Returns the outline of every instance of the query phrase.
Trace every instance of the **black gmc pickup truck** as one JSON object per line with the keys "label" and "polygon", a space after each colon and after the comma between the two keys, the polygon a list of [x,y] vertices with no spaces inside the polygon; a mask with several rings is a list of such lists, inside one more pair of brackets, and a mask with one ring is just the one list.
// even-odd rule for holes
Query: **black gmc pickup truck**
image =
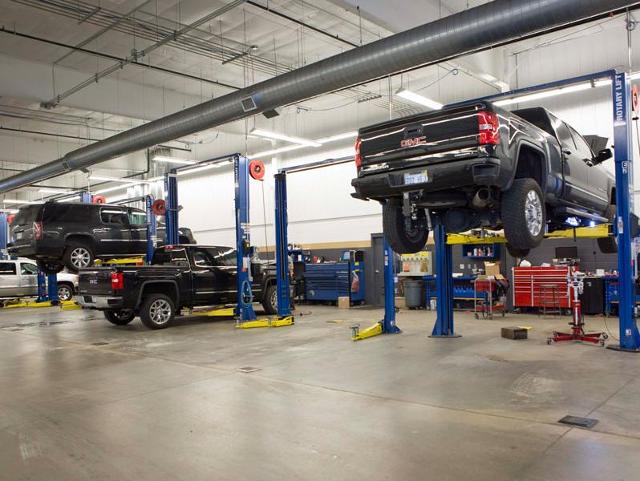
{"label": "black gmc pickup truck", "polygon": [[[504,229],[508,250],[519,258],[542,241],[545,232],[573,226],[583,226],[611,221],[615,215],[615,183],[612,176],[600,164],[613,156],[602,137],[590,137],[591,144],[574,129],[543,108],[529,108],[510,112],[484,101],[473,101],[390,121],[360,129],[356,145],[357,178],[353,179],[354,197],[365,200],[373,199],[382,203],[384,232],[393,249],[399,253],[417,252],[423,248],[428,237],[430,218],[438,217],[449,232],[462,232],[475,228]],[[612,251],[611,239],[598,239],[602,251]]]}
{"label": "black gmc pickup truck", "polygon": [[[236,302],[236,250],[230,247],[191,245],[174,245],[156,248],[151,266],[138,267],[109,267],[85,269],[80,269],[77,301],[84,307],[102,310],[107,320],[116,325],[126,325],[139,315],[144,325],[152,329],[167,328],[173,319],[182,309],[200,306],[217,306]],[[267,314],[276,314],[277,307],[275,264],[267,262],[253,262],[251,266],[254,301],[261,302]]]}

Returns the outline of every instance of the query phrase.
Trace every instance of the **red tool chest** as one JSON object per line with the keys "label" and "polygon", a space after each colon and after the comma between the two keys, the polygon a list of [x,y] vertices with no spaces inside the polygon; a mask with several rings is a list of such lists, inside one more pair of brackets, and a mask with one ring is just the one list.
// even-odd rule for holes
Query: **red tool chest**
{"label": "red tool chest", "polygon": [[545,308],[568,309],[570,305],[569,291],[567,279],[570,270],[570,266],[550,266],[546,267],[516,267],[512,269],[512,281],[513,303],[514,307],[530,307]]}

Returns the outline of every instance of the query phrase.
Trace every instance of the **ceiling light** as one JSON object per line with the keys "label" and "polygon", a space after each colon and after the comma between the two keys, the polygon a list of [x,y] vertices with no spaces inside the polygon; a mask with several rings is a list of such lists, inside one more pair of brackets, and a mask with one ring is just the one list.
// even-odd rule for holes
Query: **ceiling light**
{"label": "ceiling light", "polygon": [[64,188],[41,188],[37,191],[40,193],[47,194],[68,194],[73,192],[73,190]]}
{"label": "ceiling light", "polygon": [[293,146],[288,146],[276,149],[265,151],[260,152],[253,154],[248,155],[248,159],[254,159],[262,157],[266,157],[282,153],[301,149],[307,146],[297,145],[291,145]]}
{"label": "ceiling light", "polygon": [[319,147],[322,145],[320,143],[307,139],[297,137],[289,136],[275,132],[270,131],[262,129],[254,129],[249,133],[252,135],[263,137],[276,140],[280,140],[296,144],[306,146]]}
{"label": "ceiling light", "polygon": [[443,108],[443,104],[430,99],[409,90],[401,89],[396,92],[396,95],[404,99],[412,102],[418,104],[428,107],[435,110],[439,110]]}
{"label": "ceiling light", "polygon": [[119,185],[121,186],[116,186],[108,188],[98,190],[92,193],[96,195],[116,191],[126,189],[130,187],[130,185]]}
{"label": "ceiling light", "polygon": [[187,165],[192,165],[197,163],[197,161],[193,160],[182,159],[168,156],[156,155],[152,158],[153,161],[158,162],[162,162],[178,164]]}
{"label": "ceiling light", "polygon": [[323,144],[341,140],[348,139],[356,138],[359,132],[356,131],[347,132],[330,136],[324,138],[316,139],[316,142]]}
{"label": "ceiling light", "polygon": [[91,175],[88,180],[95,180],[113,182],[117,182],[131,184],[148,184],[150,181],[138,179],[118,178]]}
{"label": "ceiling light", "polygon": [[228,159],[226,160],[220,161],[208,164],[205,164],[201,166],[189,169],[179,170],[177,173],[178,176],[191,174],[207,170],[220,168],[226,165],[233,163],[233,159]]}
{"label": "ceiling light", "polygon": [[587,90],[594,87],[590,82],[544,91],[520,96],[517,96],[493,102],[496,106],[502,106],[533,101],[569,93]]}
{"label": "ceiling light", "polygon": [[0,213],[1,212],[8,214],[14,214],[19,212],[19,210],[17,209],[0,209]]}
{"label": "ceiling light", "polygon": [[42,201],[30,201],[26,200],[8,199],[4,199],[2,202],[6,204],[42,204]]}

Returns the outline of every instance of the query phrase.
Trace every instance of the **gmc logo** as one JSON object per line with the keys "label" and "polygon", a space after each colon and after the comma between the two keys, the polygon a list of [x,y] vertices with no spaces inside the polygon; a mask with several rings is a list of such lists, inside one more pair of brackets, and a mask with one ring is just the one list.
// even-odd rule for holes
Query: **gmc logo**
{"label": "gmc logo", "polygon": [[414,146],[426,144],[426,136],[419,136],[421,137],[416,137],[402,140],[399,145],[404,148],[407,147],[414,147]]}

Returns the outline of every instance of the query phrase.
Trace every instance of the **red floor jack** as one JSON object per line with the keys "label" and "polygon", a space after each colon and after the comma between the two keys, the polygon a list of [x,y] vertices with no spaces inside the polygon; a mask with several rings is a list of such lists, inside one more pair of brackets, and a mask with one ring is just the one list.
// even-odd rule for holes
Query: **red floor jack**
{"label": "red floor jack", "polygon": [[571,327],[571,333],[553,332],[553,337],[548,338],[547,343],[551,344],[555,342],[572,341],[587,342],[604,346],[605,342],[608,338],[607,334],[603,332],[592,332],[586,333],[584,330],[584,318],[582,312],[579,296],[583,291],[585,273],[574,271],[569,273],[567,277],[568,287],[572,292],[570,303],[572,314],[572,320],[569,324]]}

